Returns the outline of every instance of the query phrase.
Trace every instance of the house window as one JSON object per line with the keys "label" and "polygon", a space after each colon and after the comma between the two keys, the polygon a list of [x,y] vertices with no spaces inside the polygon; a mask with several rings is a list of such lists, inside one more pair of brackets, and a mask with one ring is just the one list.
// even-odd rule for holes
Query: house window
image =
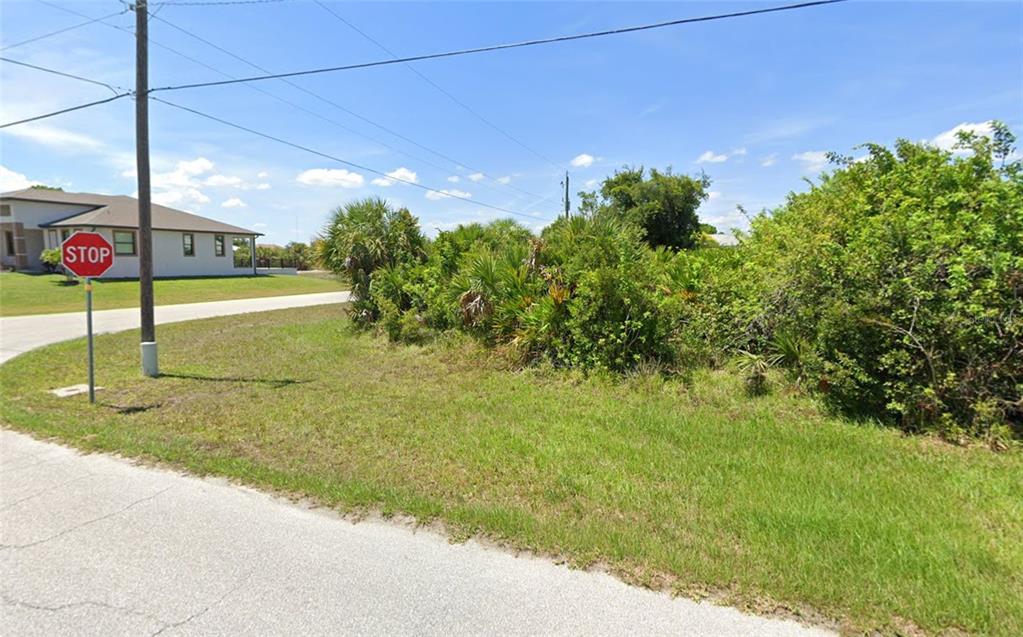
{"label": "house window", "polygon": [[195,256],[194,245],[194,235],[190,233],[183,233],[183,252],[184,256]]}
{"label": "house window", "polygon": [[10,205],[5,204],[0,206],[0,216],[6,217],[11,216],[11,209]]}
{"label": "house window", "polygon": [[49,243],[50,247],[53,248],[59,247],[58,238],[57,240],[58,235],[56,230],[52,229],[48,231]]}
{"label": "house window", "polygon": [[114,245],[114,249],[115,255],[136,256],[136,235],[134,231],[113,231]]}
{"label": "house window", "polygon": [[14,234],[10,231],[5,231],[5,239],[6,251],[9,256],[14,256],[16,252],[15,249]]}
{"label": "house window", "polygon": [[61,232],[61,242],[62,242],[68,239],[71,233],[72,232],[68,229],[62,229]]}
{"label": "house window", "polygon": [[220,257],[225,256],[225,239],[224,235],[214,235],[215,251],[215,256]]}

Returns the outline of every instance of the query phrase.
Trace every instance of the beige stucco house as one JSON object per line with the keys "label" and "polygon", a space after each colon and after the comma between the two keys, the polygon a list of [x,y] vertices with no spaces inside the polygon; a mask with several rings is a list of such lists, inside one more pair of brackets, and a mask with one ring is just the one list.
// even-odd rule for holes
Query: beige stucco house
{"label": "beige stucco house", "polygon": [[[103,278],[138,278],[138,201],[132,197],[77,193],[31,188],[0,194],[0,263],[4,268],[25,271],[43,271],[40,255],[44,249],[56,247],[75,230],[96,231],[105,236],[115,248],[115,263]],[[247,242],[253,256],[256,238],[260,233],[168,207],[153,204],[152,211],[154,277],[169,277],[250,275],[256,273],[254,260],[236,265],[233,252],[235,241]]]}

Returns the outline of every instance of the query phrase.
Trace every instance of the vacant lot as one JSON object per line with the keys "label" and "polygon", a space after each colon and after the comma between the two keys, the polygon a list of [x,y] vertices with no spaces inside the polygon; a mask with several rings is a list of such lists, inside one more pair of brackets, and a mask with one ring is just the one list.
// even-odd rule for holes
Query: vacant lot
{"label": "vacant lot", "polygon": [[168,325],[161,329],[161,366],[167,375],[157,380],[139,378],[135,333],[98,337],[99,405],[90,407],[83,396],[59,400],[43,390],[83,382],[84,346],[79,340],[27,354],[0,367],[0,419],[8,426],[90,449],[114,451],[306,496],[343,511],[379,510],[445,522],[456,538],[478,533],[511,545],[565,557],[577,565],[603,564],[627,580],[761,608],[824,613],[851,631],[875,628],[933,633],[956,628],[977,634],[1023,634],[1023,455],[952,447],[826,416],[811,401],[780,388],[762,398],[746,398],[739,378],[727,371],[697,372],[689,384],[641,375],[622,382],[583,379],[558,373],[504,371],[471,346],[419,348],[390,346],[376,337],[351,334],[337,305]]}
{"label": "vacant lot", "polygon": [[[239,276],[237,277],[162,279],[154,282],[156,304],[160,305],[334,291],[348,288],[330,277],[283,276]],[[85,298],[83,285],[66,285],[66,278],[61,275],[35,275],[19,273],[0,273],[0,316],[7,316],[84,311]],[[94,288],[94,307],[99,310],[139,306],[139,286],[137,281],[108,281],[96,280]]]}

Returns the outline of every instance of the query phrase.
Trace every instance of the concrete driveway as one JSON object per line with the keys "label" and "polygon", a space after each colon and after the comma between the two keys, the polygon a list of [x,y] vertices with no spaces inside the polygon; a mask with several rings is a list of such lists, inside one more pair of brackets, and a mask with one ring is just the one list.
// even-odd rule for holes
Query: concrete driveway
{"label": "concrete driveway", "polygon": [[[787,620],[764,618],[628,586],[604,574],[575,571],[543,559],[517,555],[476,543],[452,544],[437,533],[374,520],[357,523],[219,480],[198,478],[101,454],[90,455],[0,429],[0,625],[8,635],[132,635],[341,634],[492,635],[497,634],[810,636],[831,633]],[[2,320],[4,357],[81,333],[80,314]],[[165,307],[156,312],[161,322],[343,300],[336,296],[310,295]],[[109,331],[137,326],[137,310],[105,311],[101,329]]]}

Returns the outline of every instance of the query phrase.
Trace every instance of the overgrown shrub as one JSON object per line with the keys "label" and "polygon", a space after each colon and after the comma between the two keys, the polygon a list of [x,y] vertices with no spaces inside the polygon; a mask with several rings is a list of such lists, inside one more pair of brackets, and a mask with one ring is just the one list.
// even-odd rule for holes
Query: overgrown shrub
{"label": "overgrown shrub", "polygon": [[964,136],[960,154],[906,141],[897,142],[894,151],[872,144],[864,161],[833,157],[839,167],[806,193],[794,194],[772,215],[755,219],[751,234],[740,247],[742,282],[727,319],[744,347],[766,351],[772,338],[783,334],[811,343],[816,356],[811,367],[828,402],[844,411],[895,419],[906,429],[939,428],[957,436],[959,428],[980,435],[999,425],[1023,423],[1023,168],[1009,159],[1013,138],[999,125],[994,140]]}
{"label": "overgrown shrub", "polygon": [[422,341],[441,331],[457,330],[516,354],[521,362],[616,372],[649,367],[670,372],[698,365],[719,365],[738,355],[751,395],[767,390],[768,367],[783,367],[796,385],[820,393],[834,409],[896,423],[908,430],[936,429],[955,439],[970,435],[1000,440],[1023,426],[1023,165],[1010,160],[1013,140],[1006,128],[997,124],[994,140],[966,136],[958,153],[900,140],[892,151],[872,144],[865,159],[834,157],[835,170],[773,212],[758,216],[736,249],[704,244],[695,211],[709,182],[657,172],[623,171],[608,179],[599,193],[585,196],[581,215],[555,221],[538,237],[511,220],[465,225],[427,242],[408,210],[395,211],[379,198],[355,202],[336,211],[319,251],[323,263],[352,280],[357,323],[377,323],[395,341]]}

